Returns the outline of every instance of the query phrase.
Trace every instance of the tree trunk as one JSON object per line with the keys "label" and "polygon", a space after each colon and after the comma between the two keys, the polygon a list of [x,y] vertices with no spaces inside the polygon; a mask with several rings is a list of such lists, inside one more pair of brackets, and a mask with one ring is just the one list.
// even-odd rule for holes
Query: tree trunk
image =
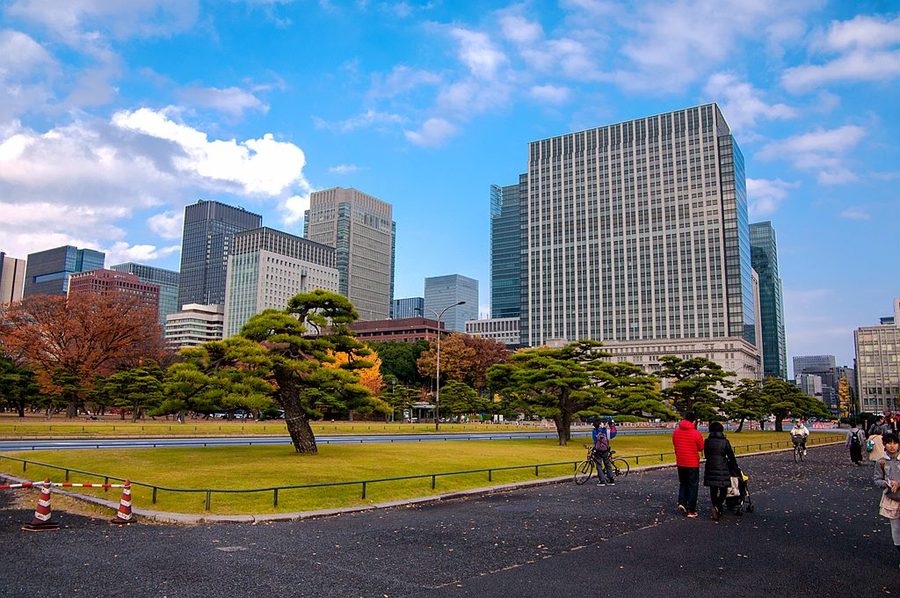
{"label": "tree trunk", "polygon": [[77,405],[75,401],[70,401],[67,407],[66,417],[70,419],[77,417],[78,409]]}
{"label": "tree trunk", "polygon": [[559,446],[566,446],[568,441],[571,439],[571,432],[570,428],[571,424],[571,414],[564,411],[559,415],[554,417],[554,419],[557,430]]}
{"label": "tree trunk", "polygon": [[782,421],[783,423],[783,417],[779,416],[776,416],[775,421],[775,431],[778,432],[782,432],[783,430]]}
{"label": "tree trunk", "polygon": [[295,399],[293,400],[283,400],[282,405],[285,411],[285,422],[296,452],[304,454],[317,454],[317,447],[314,433],[306,416]]}
{"label": "tree trunk", "polygon": [[735,433],[739,433],[742,431],[744,424],[745,420],[746,419],[742,417],[740,421],[739,425]]}

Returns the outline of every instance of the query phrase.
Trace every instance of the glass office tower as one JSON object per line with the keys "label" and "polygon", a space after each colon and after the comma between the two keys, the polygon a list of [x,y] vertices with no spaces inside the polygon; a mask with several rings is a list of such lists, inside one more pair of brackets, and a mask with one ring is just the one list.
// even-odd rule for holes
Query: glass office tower
{"label": "glass office tower", "polygon": [[177,312],[181,308],[178,304],[179,284],[180,272],[129,262],[110,266],[110,270],[132,274],[136,276],[142,281],[157,284],[159,288],[159,315],[160,323],[165,327],[167,315]]}
{"label": "glass office tower", "polygon": [[461,301],[466,303],[447,310],[441,319],[447,330],[458,332],[466,332],[465,321],[478,319],[479,297],[478,281],[468,277],[456,274],[425,278],[424,303],[425,310],[424,317],[429,318],[436,318],[444,309]]}
{"label": "glass office tower", "polygon": [[231,252],[233,234],[240,231],[260,228],[262,219],[260,215],[215,201],[201,200],[185,208],[178,301],[178,308],[190,303],[207,305],[211,304],[224,305],[228,258]]}
{"label": "glass office tower", "polygon": [[89,249],[79,249],[73,246],[64,246],[27,255],[24,297],[36,295],[66,295],[68,291],[69,279],[72,274],[104,268],[105,253]]}
{"label": "glass office tower", "polygon": [[518,318],[521,310],[521,271],[520,190],[527,191],[527,178],[523,174],[520,184],[501,187],[496,185],[491,185],[490,206],[491,228],[491,318]]}
{"label": "glass office tower", "polygon": [[788,378],[787,357],[783,308],[782,282],[779,275],[776,234],[771,222],[766,221],[750,225],[752,264],[760,278],[760,298],[762,318],[763,364],[765,377]]}

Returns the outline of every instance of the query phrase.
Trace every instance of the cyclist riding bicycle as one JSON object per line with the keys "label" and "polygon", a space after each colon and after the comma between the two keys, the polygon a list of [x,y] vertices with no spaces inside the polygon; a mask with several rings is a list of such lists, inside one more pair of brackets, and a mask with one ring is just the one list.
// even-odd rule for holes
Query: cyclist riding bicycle
{"label": "cyclist riding bicycle", "polygon": [[791,439],[796,447],[799,443],[804,456],[807,454],[806,443],[810,433],[801,420],[797,419],[794,426],[790,431]]}

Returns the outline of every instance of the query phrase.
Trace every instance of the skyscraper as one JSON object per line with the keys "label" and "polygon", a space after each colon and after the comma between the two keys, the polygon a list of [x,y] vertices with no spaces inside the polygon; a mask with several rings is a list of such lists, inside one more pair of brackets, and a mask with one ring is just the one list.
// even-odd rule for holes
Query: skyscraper
{"label": "skyscraper", "polygon": [[750,224],[751,253],[753,269],[758,273],[760,281],[760,297],[762,317],[763,357],[764,376],[788,379],[787,359],[783,307],[782,283],[779,273],[776,235],[771,221]]}
{"label": "skyscraper", "polygon": [[10,257],[0,250],[0,306],[8,305],[22,300],[24,293],[24,287],[26,264],[26,260]]}
{"label": "skyscraper", "polygon": [[336,251],[336,265],[340,274],[339,291],[351,301],[363,321],[389,318],[393,295],[395,224],[392,219],[392,209],[390,204],[352,188],[348,189],[338,187],[312,193],[310,197],[310,209],[306,212],[304,220],[304,237],[313,241],[334,247]]}
{"label": "skyscraper", "polygon": [[179,309],[187,303],[224,305],[228,258],[231,251],[233,233],[261,227],[261,215],[215,201],[200,200],[196,203],[185,207],[178,300]]}
{"label": "skyscraper", "polygon": [[501,187],[493,184],[490,192],[491,241],[491,318],[518,318],[521,311],[521,248],[522,240],[520,218],[520,197],[527,189],[527,177],[522,175],[519,184]]}
{"label": "skyscraper", "polygon": [[129,262],[110,266],[110,270],[132,274],[138,277],[141,281],[155,284],[159,286],[159,315],[160,323],[165,326],[167,315],[179,311],[178,298],[180,273],[170,270],[136,263]]}
{"label": "skyscraper", "polygon": [[424,306],[424,297],[410,297],[406,298],[394,299],[392,302],[391,319],[398,319],[422,317]]}
{"label": "skyscraper", "polygon": [[267,309],[284,309],[292,297],[298,293],[322,289],[337,292],[339,275],[335,265],[335,248],[266,227],[235,233],[228,269],[224,315],[224,338],[235,335],[251,317]]}
{"label": "skyscraper", "polygon": [[449,306],[454,305],[460,301],[466,301],[463,305],[447,310],[441,321],[445,323],[447,330],[458,332],[466,332],[466,321],[477,319],[479,303],[478,280],[456,274],[425,278],[424,303],[426,317],[435,316]]}
{"label": "skyscraper", "polygon": [[793,362],[793,372],[795,376],[799,374],[810,373],[818,373],[811,370],[816,370],[829,369],[833,370],[836,366],[835,355],[811,355],[809,356],[794,356],[792,360]]}
{"label": "skyscraper", "polygon": [[900,403],[900,298],[894,298],[894,317],[882,318],[882,324],[878,326],[861,327],[854,331],[857,385],[860,411],[875,413],[896,412]]}
{"label": "skyscraper", "polygon": [[689,354],[709,357],[742,377],[757,377],[759,369],[743,156],[716,104],[705,105],[530,142],[526,197],[520,198],[523,221],[523,253],[522,342],[533,346],[587,338],[601,340],[617,354]]}
{"label": "skyscraper", "polygon": [[165,338],[169,348],[176,349],[199,346],[210,341],[223,340],[223,306],[216,304],[209,305],[191,304],[182,305],[182,310],[168,315],[165,330]]}
{"label": "skyscraper", "polygon": [[43,294],[48,295],[66,295],[68,291],[69,277],[75,273],[104,268],[105,254],[99,251],[88,249],[79,249],[73,246],[63,246],[30,254],[27,258],[24,297]]}

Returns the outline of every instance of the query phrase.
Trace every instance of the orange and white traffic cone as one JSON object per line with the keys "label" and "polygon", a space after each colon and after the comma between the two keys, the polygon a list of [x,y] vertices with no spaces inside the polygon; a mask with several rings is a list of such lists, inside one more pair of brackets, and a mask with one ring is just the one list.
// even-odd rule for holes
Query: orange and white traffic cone
{"label": "orange and white traffic cone", "polygon": [[46,531],[59,529],[59,524],[51,520],[52,516],[51,507],[51,502],[50,481],[48,477],[41,486],[41,492],[33,518],[31,523],[25,525],[21,528],[26,531]]}
{"label": "orange and white traffic cone", "polygon": [[115,517],[109,523],[123,525],[135,522],[132,512],[131,489],[129,479],[124,482],[122,495],[118,509]]}

